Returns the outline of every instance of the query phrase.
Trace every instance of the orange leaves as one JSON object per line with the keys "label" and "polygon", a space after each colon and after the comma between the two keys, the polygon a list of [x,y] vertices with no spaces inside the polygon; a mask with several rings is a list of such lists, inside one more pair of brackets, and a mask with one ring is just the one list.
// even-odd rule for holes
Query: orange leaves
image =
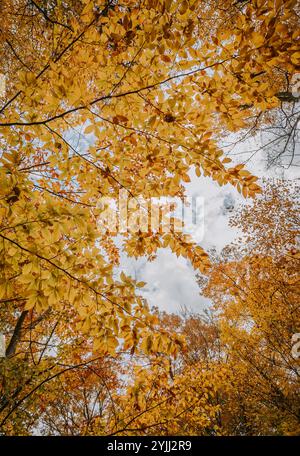
{"label": "orange leaves", "polygon": [[19,76],[19,80],[20,86],[22,89],[23,90],[25,84],[25,87],[28,87],[33,86],[36,81],[36,78],[34,74],[30,72],[26,71],[22,71],[24,72],[20,72]]}
{"label": "orange leaves", "polygon": [[241,164],[234,167],[235,168],[230,168],[226,170],[227,177],[228,181],[236,185],[238,191],[243,194],[245,198],[248,196],[253,197],[262,191],[260,186],[255,183],[258,179],[258,178],[252,175],[248,171],[243,169],[245,165]]}
{"label": "orange leaves", "polygon": [[300,52],[295,52],[291,55],[291,59],[292,63],[296,65],[296,66],[300,66]]}
{"label": "orange leaves", "polygon": [[[257,131],[269,112],[279,106],[278,93],[286,91],[286,75],[295,74],[299,65],[298,38],[293,2],[275,1],[245,2],[237,7],[232,3],[185,0],[156,0],[111,2],[103,9],[92,0],[60,2],[48,10],[50,21],[36,7],[33,15],[27,0],[18,0],[18,9],[25,14],[17,14],[14,0],[5,0],[1,18],[3,31],[0,38],[1,61],[0,73],[6,76],[6,93],[1,97],[0,118],[1,137],[0,182],[0,296],[5,302],[0,311],[0,321],[6,334],[14,334],[18,316],[28,312],[18,343],[17,360],[21,367],[16,377],[27,391],[22,379],[47,378],[47,369],[58,370],[58,365],[74,365],[88,359],[90,354],[113,357],[120,351],[154,359],[149,376],[139,373],[134,380],[137,388],[124,399],[116,398],[122,413],[145,407],[143,383],[155,393],[148,399],[153,406],[161,396],[168,405],[148,414],[148,422],[158,420],[160,412],[168,423],[168,432],[180,432],[182,424],[174,417],[190,404],[195,393],[200,403],[184,415],[189,429],[204,433],[219,408],[209,398],[216,399],[213,385],[218,376],[215,370],[203,376],[203,365],[189,366],[177,376],[168,359],[177,356],[184,345],[179,334],[167,333],[149,310],[145,299],[139,296],[145,283],[117,273],[121,252],[136,258],[144,256],[151,262],[160,248],[167,248],[190,261],[196,272],[209,273],[212,267],[208,254],[187,236],[172,230],[150,230],[118,233],[99,226],[98,220],[102,211],[98,204],[100,197],[109,198],[108,206],[116,216],[120,191],[126,191],[132,198],[183,197],[193,168],[198,176],[209,176],[220,185],[231,184],[245,197],[256,197],[261,191],[258,181],[243,165],[232,165],[230,155],[221,148],[230,133]],[[65,388],[75,399],[74,416],[83,416],[76,407],[84,402],[79,385],[86,385],[88,376],[93,397],[113,397],[95,389],[102,377],[97,376],[92,380],[83,368],[73,379],[65,378]],[[275,265],[259,259],[239,266],[252,273],[248,283],[241,281],[255,293],[255,282],[270,297],[266,281],[256,278],[256,273],[268,266],[275,275]],[[217,287],[230,288],[230,298],[235,301],[227,315],[240,321],[243,316],[238,286],[222,285],[220,272],[214,277]],[[104,416],[94,420],[102,433],[115,424],[111,419]],[[276,231],[265,229],[272,244],[279,245],[278,233],[285,239],[278,222]],[[274,311],[283,325],[284,304],[275,292],[273,298],[279,305]],[[50,398],[64,396],[56,382],[54,390],[49,387],[49,407],[55,407]],[[19,411],[24,424],[39,412],[34,400],[27,417]],[[259,307],[252,298],[247,298],[248,309],[256,318]],[[138,225],[137,209],[129,208],[132,225]],[[294,262],[298,255],[291,244],[288,255]],[[258,219],[264,221],[267,213],[272,212],[268,206]],[[15,380],[9,393],[12,398],[17,387]],[[163,359],[163,370],[153,365]],[[175,220],[166,216],[164,226]],[[62,398],[61,411],[68,407]],[[286,279],[281,268],[278,277]],[[96,430],[88,426],[90,434]],[[211,432],[217,432],[213,424]]]}
{"label": "orange leaves", "polygon": [[191,182],[190,181],[190,177],[186,174],[184,174],[181,176],[183,181],[187,183]]}
{"label": "orange leaves", "polygon": [[189,2],[187,0],[183,0],[181,3],[181,5],[179,9],[179,13],[182,15],[184,15],[187,11],[189,7]]}
{"label": "orange leaves", "polygon": [[85,128],[84,133],[87,134],[93,133],[95,129],[93,124],[89,125]]}
{"label": "orange leaves", "polygon": [[251,40],[255,47],[258,48],[265,42],[265,39],[263,35],[257,32],[253,32],[251,36]]}
{"label": "orange leaves", "polygon": [[[222,409],[228,420],[225,425],[226,434],[234,423],[236,417],[246,414],[247,431],[269,433],[296,433],[299,425],[289,412],[299,405],[297,397],[298,382],[292,373],[298,366],[298,362],[292,358],[291,343],[296,322],[299,318],[299,309],[296,283],[299,267],[297,260],[290,254],[296,247],[295,227],[299,224],[298,205],[295,197],[297,190],[291,183],[283,183],[279,185],[268,185],[263,189],[264,196],[255,200],[248,206],[243,207],[233,218],[232,223],[243,231],[244,235],[239,241],[227,247],[220,259],[213,266],[207,283],[203,282],[202,293],[212,300],[218,315],[218,326],[222,348],[225,352],[226,364],[233,374],[231,381],[225,384],[228,389],[227,404]],[[274,387],[278,394],[291,398],[289,403],[279,404],[274,397]],[[265,406],[261,409],[261,394],[266,398]],[[276,424],[274,429],[274,415],[276,415]]]}
{"label": "orange leaves", "polygon": [[204,274],[208,272],[211,266],[209,257],[207,253],[199,246],[195,244],[191,238],[187,235],[175,233],[170,234],[165,234],[163,240],[164,240],[163,247],[169,247],[178,256],[180,255],[190,260],[192,265],[195,269],[200,271]]}

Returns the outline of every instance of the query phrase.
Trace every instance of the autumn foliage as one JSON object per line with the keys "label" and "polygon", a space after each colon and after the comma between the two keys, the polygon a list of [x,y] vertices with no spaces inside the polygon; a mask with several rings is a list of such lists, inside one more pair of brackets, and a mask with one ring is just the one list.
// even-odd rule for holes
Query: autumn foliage
{"label": "autumn foliage", "polygon": [[[283,102],[297,102],[289,85],[300,66],[298,1],[160,0],[69,0],[5,0],[1,1],[0,73],[5,76],[5,91],[0,93],[0,330],[7,340],[5,357],[0,358],[0,433],[6,435],[28,435],[40,432],[52,435],[243,435],[299,433],[299,365],[291,353],[291,339],[299,330],[299,256],[297,242],[299,224],[296,189],[284,183],[263,184],[240,163],[233,162],[221,146],[224,134],[243,134],[268,124]],[[191,172],[209,177],[221,186],[230,184],[251,201],[231,222],[243,231],[242,239],[214,259],[187,235],[176,232],[127,232],[120,238],[97,224],[102,209],[97,203],[102,196],[118,201],[121,189],[133,198],[183,197]],[[152,260],[162,247],[189,260],[199,276],[202,293],[213,301],[208,315],[169,315],[150,308],[141,292],[144,285],[118,269],[120,254]]]}

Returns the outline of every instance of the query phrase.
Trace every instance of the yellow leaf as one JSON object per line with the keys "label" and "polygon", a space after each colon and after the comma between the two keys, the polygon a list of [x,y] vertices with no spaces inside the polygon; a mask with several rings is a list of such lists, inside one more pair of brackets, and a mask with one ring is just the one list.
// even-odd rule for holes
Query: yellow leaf
{"label": "yellow leaf", "polygon": [[95,127],[92,123],[91,125],[87,126],[84,131],[85,134],[89,134],[93,132],[94,132]]}

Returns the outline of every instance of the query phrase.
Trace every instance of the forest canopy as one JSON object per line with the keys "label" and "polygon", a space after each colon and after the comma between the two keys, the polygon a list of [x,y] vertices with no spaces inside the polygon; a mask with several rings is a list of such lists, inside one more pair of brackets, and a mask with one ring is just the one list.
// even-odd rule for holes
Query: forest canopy
{"label": "forest canopy", "polygon": [[[299,212],[296,182],[263,182],[249,171],[245,162],[237,162],[224,146],[224,138],[231,137],[240,145],[250,136],[271,129],[276,138],[266,145],[273,151],[272,162],[283,156],[292,167],[297,157],[300,51],[299,5],[298,1],[170,0],[5,0],[1,1],[0,167],[0,331],[6,338],[5,354],[0,359],[0,435],[31,435],[38,432],[50,435],[292,435],[300,432],[299,359],[291,347],[299,331]],[[104,198],[117,202],[122,191],[136,202],[127,212],[135,220],[140,198],[184,198],[191,173],[236,189],[248,203],[233,215],[231,225],[240,229],[244,235],[216,256],[211,254],[186,233],[176,230],[170,214],[171,230],[128,230],[121,236],[98,223],[104,208],[98,201]],[[144,284],[120,269],[120,254],[152,261],[160,249],[167,249],[189,261],[199,278],[199,292],[213,303],[207,313],[170,314],[150,307],[142,292]]]}

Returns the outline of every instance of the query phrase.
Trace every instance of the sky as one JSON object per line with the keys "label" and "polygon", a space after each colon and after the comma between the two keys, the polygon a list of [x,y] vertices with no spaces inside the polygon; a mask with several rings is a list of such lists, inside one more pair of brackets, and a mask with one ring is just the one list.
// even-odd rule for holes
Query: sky
{"label": "sky", "polygon": [[[196,281],[196,274],[189,261],[181,257],[177,258],[169,249],[160,249],[156,259],[149,263],[145,258],[135,259],[121,255],[120,269],[137,280],[147,283],[141,294],[147,299],[150,306],[155,306],[164,311],[179,313],[185,307],[194,312],[201,312],[210,306],[210,300],[200,295],[200,290]],[[241,196],[235,188],[230,185],[221,187],[209,177],[197,177],[192,169],[190,173],[191,182],[185,185],[187,196],[204,196],[204,236],[200,244],[206,251],[213,248],[219,252],[239,235],[237,230],[229,226],[229,218],[240,204],[247,204],[246,200]],[[260,178],[282,178],[291,179],[297,176],[298,171],[294,168],[284,171],[280,168],[274,168],[267,170],[266,163],[266,151],[256,153],[247,163],[246,169]],[[260,137],[253,137],[235,150],[235,163],[241,163],[252,155],[249,151],[257,149],[260,144]],[[225,206],[232,206],[232,212],[227,211]]]}

